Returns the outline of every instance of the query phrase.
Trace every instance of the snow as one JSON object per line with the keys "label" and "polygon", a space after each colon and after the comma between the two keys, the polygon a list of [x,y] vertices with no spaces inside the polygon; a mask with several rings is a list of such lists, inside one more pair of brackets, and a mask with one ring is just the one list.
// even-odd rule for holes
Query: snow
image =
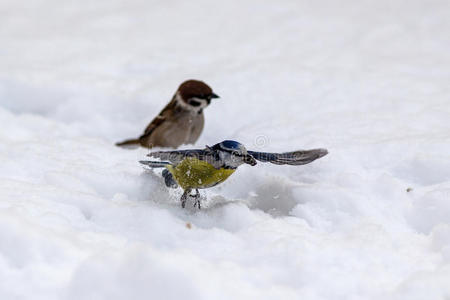
{"label": "snow", "polygon": [[[450,41],[450,1],[235,1],[79,1],[73,2],[50,0],[31,1],[1,0],[0,11],[0,299],[447,299],[450,295]],[[122,150],[113,143],[137,135],[168,101],[182,81],[192,78],[204,80],[222,97],[206,109],[206,127],[195,148],[227,139],[236,139],[252,150],[279,151],[325,147],[331,154],[302,168],[270,165],[243,166],[220,186],[204,191],[203,210],[179,207],[180,190],[166,190],[158,172],[147,172],[138,164],[148,150]]]}

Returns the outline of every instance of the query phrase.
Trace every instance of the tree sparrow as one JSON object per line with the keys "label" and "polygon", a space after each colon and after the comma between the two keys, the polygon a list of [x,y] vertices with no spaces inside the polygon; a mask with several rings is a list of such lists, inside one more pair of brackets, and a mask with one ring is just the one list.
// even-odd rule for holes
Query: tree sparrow
{"label": "tree sparrow", "polygon": [[147,148],[158,147],[169,147],[176,148],[183,144],[192,144],[196,142],[202,132],[204,125],[204,120],[203,109],[208,106],[213,98],[219,98],[208,85],[201,81],[195,80],[187,80],[181,84],[172,99],[160,113],[152,121],[147,127],[142,135],[136,139],[130,139],[116,144],[117,146],[132,147],[142,146]]}

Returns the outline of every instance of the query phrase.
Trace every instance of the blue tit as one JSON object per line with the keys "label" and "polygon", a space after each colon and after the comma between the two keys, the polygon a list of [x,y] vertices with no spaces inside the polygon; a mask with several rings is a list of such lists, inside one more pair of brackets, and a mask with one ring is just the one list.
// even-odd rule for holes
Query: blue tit
{"label": "blue tit", "polygon": [[197,192],[193,197],[197,200],[194,205],[200,209],[200,195],[198,189],[203,189],[212,187],[224,181],[235,172],[240,165],[247,164],[253,166],[257,165],[257,160],[261,162],[269,162],[273,164],[284,165],[303,165],[311,162],[328,154],[327,149],[300,150],[291,152],[279,153],[272,153],[249,151],[240,143],[232,140],[226,140],[211,147],[207,146],[203,149],[151,152],[148,156],[160,159],[160,161],[140,161],[140,163],[152,168],[165,168],[162,174],[168,187],[175,187],[180,186],[184,191],[181,197],[181,204],[184,209],[187,198],[193,189]]}

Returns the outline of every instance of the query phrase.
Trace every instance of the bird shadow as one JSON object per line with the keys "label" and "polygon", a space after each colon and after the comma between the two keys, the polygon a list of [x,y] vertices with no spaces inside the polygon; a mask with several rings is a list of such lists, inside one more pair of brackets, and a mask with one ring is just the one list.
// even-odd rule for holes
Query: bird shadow
{"label": "bird shadow", "polygon": [[254,189],[247,200],[248,204],[251,209],[258,209],[275,217],[288,216],[291,211],[299,202],[294,195],[293,191],[296,186],[295,184],[290,183],[280,180],[276,180],[274,181],[265,182]]}
{"label": "bird shadow", "polygon": [[250,210],[260,210],[274,217],[288,216],[294,207],[301,202],[296,197],[293,191],[299,186],[294,183],[285,181],[281,180],[272,180],[269,182],[265,182],[259,185],[250,193],[246,197],[228,198],[221,195],[215,195],[207,199],[203,199],[204,204],[202,208],[203,211],[211,211],[221,209],[229,205],[236,204],[243,204],[249,207]]}

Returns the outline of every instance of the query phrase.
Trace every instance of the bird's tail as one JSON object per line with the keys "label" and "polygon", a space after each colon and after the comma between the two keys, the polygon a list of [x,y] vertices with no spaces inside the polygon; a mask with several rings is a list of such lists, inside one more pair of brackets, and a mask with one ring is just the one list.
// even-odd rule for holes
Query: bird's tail
{"label": "bird's tail", "polygon": [[122,142],[119,142],[115,144],[117,146],[127,148],[136,148],[140,146],[140,139],[129,139]]}
{"label": "bird's tail", "polygon": [[164,168],[170,165],[173,165],[169,162],[165,161],[138,161],[142,164],[147,166],[151,168]]}

